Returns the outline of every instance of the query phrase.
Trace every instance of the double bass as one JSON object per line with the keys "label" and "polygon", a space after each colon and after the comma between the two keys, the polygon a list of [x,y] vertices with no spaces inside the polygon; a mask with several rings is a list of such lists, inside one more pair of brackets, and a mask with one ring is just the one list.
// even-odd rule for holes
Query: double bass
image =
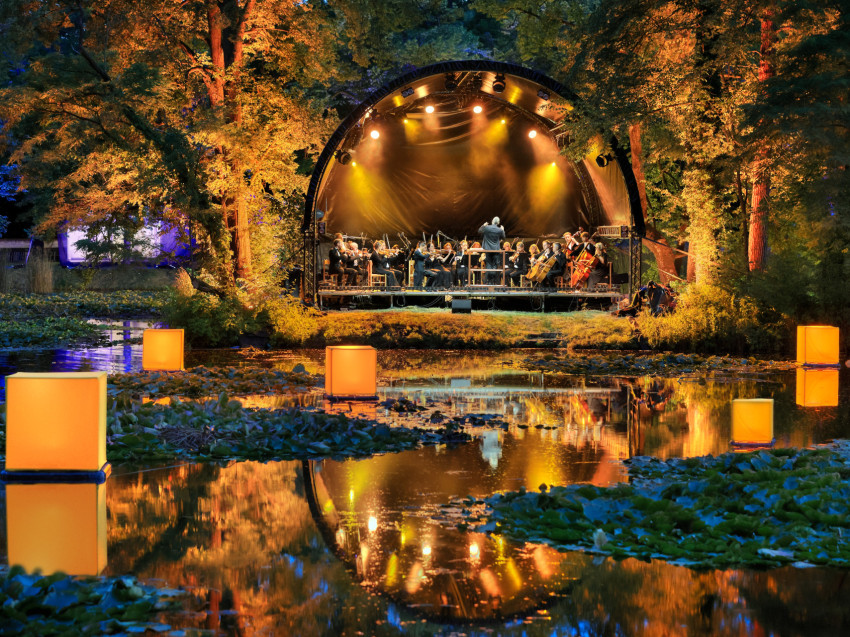
{"label": "double bass", "polygon": [[557,261],[556,255],[554,254],[546,260],[539,259],[534,263],[525,276],[527,280],[539,283],[543,281]]}

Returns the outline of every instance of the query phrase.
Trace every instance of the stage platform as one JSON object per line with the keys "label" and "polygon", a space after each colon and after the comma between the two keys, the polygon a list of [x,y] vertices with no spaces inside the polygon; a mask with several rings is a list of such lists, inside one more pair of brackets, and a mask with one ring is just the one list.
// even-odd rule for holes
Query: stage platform
{"label": "stage platform", "polygon": [[473,309],[491,309],[546,311],[576,311],[584,309],[609,309],[628,296],[619,291],[618,287],[602,286],[589,290],[556,289],[550,290],[496,286],[475,285],[441,290],[426,288],[348,287],[320,286],[317,292],[320,306],[325,309],[336,309],[340,307],[374,307],[382,304],[390,308],[417,305],[434,307],[442,302],[448,310],[455,299],[473,301]]}

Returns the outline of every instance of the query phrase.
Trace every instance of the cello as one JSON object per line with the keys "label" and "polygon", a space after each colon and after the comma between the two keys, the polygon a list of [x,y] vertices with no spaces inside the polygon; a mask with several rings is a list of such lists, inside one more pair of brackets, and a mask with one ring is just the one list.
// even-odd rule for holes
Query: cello
{"label": "cello", "polygon": [[553,255],[546,260],[539,259],[530,269],[528,273],[525,276],[526,279],[534,282],[542,282],[557,262],[557,255]]}
{"label": "cello", "polygon": [[585,248],[575,260],[573,270],[570,281],[570,287],[575,287],[588,279],[591,271],[598,261],[598,259],[595,255],[591,254]]}

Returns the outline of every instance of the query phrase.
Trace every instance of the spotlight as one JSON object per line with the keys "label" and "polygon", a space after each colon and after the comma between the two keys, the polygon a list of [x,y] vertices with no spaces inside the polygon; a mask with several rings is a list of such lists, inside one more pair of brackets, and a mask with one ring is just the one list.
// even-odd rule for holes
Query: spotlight
{"label": "spotlight", "polygon": [[435,112],[435,107],[432,105],[429,105],[425,107],[425,112],[430,114]]}
{"label": "spotlight", "polygon": [[537,131],[534,129],[533,129],[528,132],[528,136],[530,139],[534,139],[537,135]]}
{"label": "spotlight", "polygon": [[454,90],[458,87],[458,83],[456,77],[453,73],[447,73],[445,76],[445,90],[450,91]]}
{"label": "spotlight", "polygon": [[492,84],[492,89],[494,93],[501,93],[505,90],[506,86],[505,77],[503,74],[496,74],[495,78]]}
{"label": "spotlight", "polygon": [[358,164],[354,161],[352,161],[351,164],[351,166],[356,167],[357,165]]}
{"label": "spotlight", "polygon": [[539,97],[544,100],[549,100],[550,98],[550,94],[542,89],[538,91],[538,97]]}
{"label": "spotlight", "polygon": [[411,87],[405,87],[401,92],[401,94],[402,98],[406,98],[410,96],[414,93],[414,89]]}
{"label": "spotlight", "polygon": [[403,121],[404,124],[407,124],[408,123],[408,119],[406,118],[404,118]]}
{"label": "spotlight", "polygon": [[473,111],[474,113],[479,114],[483,111],[483,107],[480,105],[476,105],[475,107],[474,105]]}
{"label": "spotlight", "polygon": [[338,150],[335,152],[335,156],[339,164],[344,165],[351,163],[352,159],[351,155],[348,151]]}
{"label": "spotlight", "polygon": [[475,74],[470,81],[471,90],[475,91],[481,91],[483,84],[483,80],[480,74]]}
{"label": "spotlight", "polygon": [[501,119],[501,124],[505,124],[506,122],[506,120],[505,119]]}
{"label": "spotlight", "polygon": [[607,166],[610,161],[611,157],[608,155],[598,155],[596,158],[596,163],[599,167],[603,167]]}
{"label": "spotlight", "polygon": [[373,139],[378,139],[380,136],[380,134],[378,130],[377,129],[373,129],[370,133],[370,137]]}

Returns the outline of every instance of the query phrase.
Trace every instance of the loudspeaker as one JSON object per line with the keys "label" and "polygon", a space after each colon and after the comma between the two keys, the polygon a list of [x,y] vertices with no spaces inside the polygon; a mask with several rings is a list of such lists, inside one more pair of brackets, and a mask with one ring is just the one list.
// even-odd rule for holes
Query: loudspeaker
{"label": "loudspeaker", "polygon": [[471,313],[471,299],[457,299],[453,298],[452,300],[451,309],[452,313]]}

